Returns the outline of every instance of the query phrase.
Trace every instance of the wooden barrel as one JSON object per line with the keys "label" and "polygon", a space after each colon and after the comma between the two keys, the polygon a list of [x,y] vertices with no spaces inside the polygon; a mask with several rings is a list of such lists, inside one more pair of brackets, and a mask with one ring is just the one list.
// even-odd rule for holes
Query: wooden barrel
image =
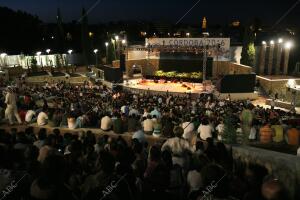
{"label": "wooden barrel", "polygon": [[299,144],[299,132],[296,128],[292,128],[288,130],[288,143],[289,145],[293,145],[298,146]]}
{"label": "wooden barrel", "polygon": [[265,126],[261,128],[260,131],[260,142],[264,144],[271,143],[272,141],[272,133],[273,133],[271,128],[269,126]]}
{"label": "wooden barrel", "polygon": [[68,123],[68,128],[71,129],[75,129],[75,126],[76,122],[75,118],[69,118],[67,119]]}

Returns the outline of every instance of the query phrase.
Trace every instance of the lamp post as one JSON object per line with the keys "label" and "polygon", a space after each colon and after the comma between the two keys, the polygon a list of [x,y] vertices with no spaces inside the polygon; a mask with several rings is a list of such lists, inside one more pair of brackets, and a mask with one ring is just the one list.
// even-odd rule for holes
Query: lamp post
{"label": "lamp post", "polygon": [[105,42],[106,50],[106,65],[108,62],[108,47],[109,43],[107,42]]}
{"label": "lamp post", "polygon": [[119,43],[119,36],[117,35],[115,36],[116,46],[116,51],[117,49],[116,53],[117,51],[116,58],[117,59],[118,59],[120,54]]}
{"label": "lamp post", "polygon": [[41,57],[40,56],[42,52],[38,51],[39,52],[36,52],[37,57],[38,55],[38,59],[39,61],[41,66],[43,67]]}
{"label": "lamp post", "polygon": [[94,51],[95,54],[96,63],[95,61],[96,64],[96,68],[98,65],[98,49],[94,49],[93,53]]}
{"label": "lamp post", "polygon": [[284,53],[285,51],[284,56],[284,67],[283,74],[286,75],[288,74],[288,70],[289,58],[290,50],[292,46],[292,42],[289,41],[285,43],[284,48],[285,49]]}
{"label": "lamp post", "polygon": [[270,43],[269,57],[268,70],[268,75],[271,75],[272,74],[273,64],[274,50],[274,44],[275,44],[273,40],[271,40]]}
{"label": "lamp post", "polygon": [[49,66],[49,54],[51,50],[49,49],[47,49],[46,52],[47,54],[46,65]]}
{"label": "lamp post", "polygon": [[71,56],[73,52],[73,50],[71,49],[69,50],[68,51],[69,57],[68,61],[69,59],[68,63],[69,64],[71,65],[71,62],[69,62],[71,60]]}
{"label": "lamp post", "polygon": [[282,53],[282,43],[283,41],[280,37],[278,40],[277,47],[276,60],[275,73],[277,76],[280,72],[281,57]]}
{"label": "lamp post", "polygon": [[265,66],[265,59],[266,53],[267,43],[264,41],[263,40],[261,49],[260,53],[260,57],[259,68],[259,74],[262,75],[264,74]]}
{"label": "lamp post", "polygon": [[206,72],[207,58],[207,45],[205,44],[203,52],[203,84],[206,79]]}

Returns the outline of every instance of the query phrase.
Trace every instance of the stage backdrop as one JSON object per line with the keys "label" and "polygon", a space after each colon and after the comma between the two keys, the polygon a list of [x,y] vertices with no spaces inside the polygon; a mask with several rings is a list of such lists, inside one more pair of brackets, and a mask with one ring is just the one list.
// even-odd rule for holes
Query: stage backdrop
{"label": "stage backdrop", "polygon": [[216,60],[229,61],[230,59],[230,38],[147,38],[146,41],[146,46],[151,48],[158,48],[171,47],[178,48],[176,47],[195,48],[203,48],[208,45],[208,50],[211,57],[213,57],[215,61]]}
{"label": "stage backdrop", "polygon": [[[159,70],[166,71],[166,72],[171,71],[176,71],[181,73],[184,72],[188,72],[186,73],[193,72],[202,72],[203,70],[203,56],[200,54],[196,55],[191,53],[187,53],[177,52],[173,53],[161,52],[159,61],[158,66]],[[208,56],[207,61],[207,76],[210,77],[212,76],[212,68],[213,58]]]}

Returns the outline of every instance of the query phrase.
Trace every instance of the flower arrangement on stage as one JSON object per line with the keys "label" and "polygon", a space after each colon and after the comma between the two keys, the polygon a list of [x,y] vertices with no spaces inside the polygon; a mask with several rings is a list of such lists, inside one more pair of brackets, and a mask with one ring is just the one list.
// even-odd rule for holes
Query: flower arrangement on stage
{"label": "flower arrangement on stage", "polygon": [[160,71],[156,71],[154,76],[158,78],[163,78],[161,79],[167,78],[184,79],[202,79],[202,73],[200,72],[183,73],[179,73],[175,71],[166,72],[159,70]]}

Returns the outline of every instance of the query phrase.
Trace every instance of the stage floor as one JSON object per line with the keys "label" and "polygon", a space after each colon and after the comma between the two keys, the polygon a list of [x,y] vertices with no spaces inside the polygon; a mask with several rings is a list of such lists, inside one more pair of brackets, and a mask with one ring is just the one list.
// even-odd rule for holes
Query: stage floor
{"label": "stage floor", "polygon": [[203,84],[199,83],[191,83],[185,82],[179,83],[173,83],[169,81],[166,83],[163,81],[159,81],[155,84],[154,80],[135,79],[133,80],[126,81],[121,85],[126,88],[134,90],[143,91],[161,92],[180,93],[189,93],[196,94],[207,93],[211,93],[213,92],[215,87],[212,85],[203,86]]}

